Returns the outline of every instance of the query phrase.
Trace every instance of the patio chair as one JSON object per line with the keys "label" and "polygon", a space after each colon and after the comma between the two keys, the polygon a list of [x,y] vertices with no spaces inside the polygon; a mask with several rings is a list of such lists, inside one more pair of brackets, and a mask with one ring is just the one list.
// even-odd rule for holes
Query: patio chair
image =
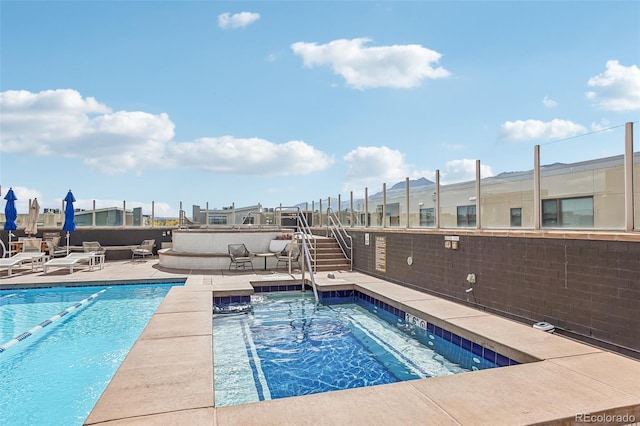
{"label": "patio chair", "polygon": [[145,240],[137,247],[131,249],[132,251],[132,260],[134,260],[136,256],[140,257],[143,261],[147,256],[153,256],[153,249],[155,245],[155,239]]}
{"label": "patio chair", "polygon": [[53,258],[66,256],[68,254],[67,247],[59,245],[61,239],[60,235],[47,235],[50,233],[45,233],[44,237],[44,242],[46,245],[46,251],[49,257]]}
{"label": "patio chair", "polygon": [[50,260],[44,263],[43,268],[44,274],[47,274],[49,268],[53,267],[68,268],[70,274],[74,272],[74,268],[78,266],[82,263],[88,263],[92,271],[93,265],[94,257],[98,254],[93,252],[76,252],[70,254],[63,258],[58,258]]}
{"label": "patio chair", "polygon": [[248,263],[253,271],[252,259],[253,255],[246,247],[244,244],[228,244],[228,251],[230,256],[230,260],[229,271],[234,264],[236,270],[241,267],[245,270]]}
{"label": "patio chair", "polygon": [[86,241],[82,243],[84,252],[87,253],[91,252],[95,254],[102,255],[106,254],[106,248],[102,247],[100,243],[96,241]]}
{"label": "patio chair", "polygon": [[299,261],[300,253],[301,255],[299,243],[288,243],[285,247],[281,252],[276,255],[277,262],[276,265],[277,270],[281,262],[290,269],[293,264],[297,262],[299,269],[301,266]]}
{"label": "patio chair", "polygon": [[22,252],[35,253],[41,253],[42,243],[42,238],[21,238],[18,240],[22,242]]}

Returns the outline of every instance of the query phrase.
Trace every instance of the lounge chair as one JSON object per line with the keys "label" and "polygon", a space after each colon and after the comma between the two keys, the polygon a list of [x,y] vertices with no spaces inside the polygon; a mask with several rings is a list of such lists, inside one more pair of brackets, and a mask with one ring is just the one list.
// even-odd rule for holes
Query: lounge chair
{"label": "lounge chair", "polygon": [[155,239],[145,240],[138,246],[136,248],[132,248],[132,260],[134,260],[136,256],[141,257],[143,261],[147,256],[153,256],[153,249],[155,245]]}
{"label": "lounge chair", "polygon": [[300,266],[299,258],[301,253],[300,251],[300,247],[298,243],[288,243],[285,247],[281,252],[276,255],[277,262],[276,265],[276,270],[279,266],[281,262],[290,269],[293,264],[297,263],[299,268]]}
{"label": "lounge chair", "polygon": [[44,274],[48,273],[48,269],[52,267],[69,268],[69,273],[74,273],[74,268],[78,266],[82,263],[87,263],[92,271],[95,257],[99,254],[92,252],[76,252],[70,254],[63,258],[58,258],[50,260],[44,263],[43,270]]}
{"label": "lounge chair", "polygon": [[6,268],[8,272],[8,278],[12,275],[13,268],[19,267],[28,262],[31,263],[32,271],[36,269],[38,265],[42,265],[46,255],[46,253],[38,252],[21,252],[11,257],[5,258],[0,259],[0,268]]}
{"label": "lounge chair", "polygon": [[240,267],[245,270],[248,263],[253,271],[252,257],[253,257],[252,253],[248,250],[244,244],[228,244],[228,251],[230,256],[230,260],[229,271],[234,264],[236,270]]}

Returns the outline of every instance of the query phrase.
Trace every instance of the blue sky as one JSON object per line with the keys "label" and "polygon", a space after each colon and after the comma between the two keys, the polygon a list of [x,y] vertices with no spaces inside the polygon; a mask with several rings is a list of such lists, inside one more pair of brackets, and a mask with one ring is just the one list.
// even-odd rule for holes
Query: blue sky
{"label": "blue sky", "polygon": [[362,196],[366,186],[371,194],[406,178],[433,177],[438,168],[443,184],[474,179],[476,158],[482,161],[482,177],[533,167],[533,145],[541,145],[542,164],[580,161],[624,153],[624,122],[638,121],[640,107],[640,1],[614,1],[388,1],[254,1],[0,1],[0,171],[1,197],[12,186],[17,195],[19,213],[26,213],[28,199],[37,197],[41,206],[57,208],[70,188],[81,207],[90,208],[94,199],[98,206],[141,206],[146,214],[154,200],[157,216],[176,215],[180,200],[189,213],[192,204],[215,207],[263,204],[266,208],[334,197]]}

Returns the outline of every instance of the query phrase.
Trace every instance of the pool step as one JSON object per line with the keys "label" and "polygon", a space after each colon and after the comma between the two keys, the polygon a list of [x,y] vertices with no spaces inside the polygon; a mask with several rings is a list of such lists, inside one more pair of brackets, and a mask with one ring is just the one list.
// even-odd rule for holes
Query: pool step
{"label": "pool step", "polygon": [[333,238],[319,238],[315,239],[316,249],[315,257],[312,261],[316,271],[327,271],[350,270],[351,266],[349,260],[344,255],[337,241]]}

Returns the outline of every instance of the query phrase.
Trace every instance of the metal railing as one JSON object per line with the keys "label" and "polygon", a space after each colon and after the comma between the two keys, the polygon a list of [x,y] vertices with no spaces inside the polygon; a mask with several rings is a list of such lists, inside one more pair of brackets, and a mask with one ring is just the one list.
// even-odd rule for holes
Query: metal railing
{"label": "metal railing", "polygon": [[350,264],[350,270],[353,270],[353,238],[346,232],[346,228],[342,224],[338,216],[333,211],[331,208],[327,208],[327,224],[328,234],[334,237],[338,244],[343,254]]}
{"label": "metal railing", "polygon": [[305,289],[305,269],[304,265],[306,264],[308,269],[316,303],[319,303],[319,299],[315,279],[315,275],[313,271],[313,266],[310,253],[309,246],[307,243],[308,238],[307,234],[299,231],[293,234],[301,241],[303,258],[304,258],[301,269],[302,269],[302,291],[306,290]]}

